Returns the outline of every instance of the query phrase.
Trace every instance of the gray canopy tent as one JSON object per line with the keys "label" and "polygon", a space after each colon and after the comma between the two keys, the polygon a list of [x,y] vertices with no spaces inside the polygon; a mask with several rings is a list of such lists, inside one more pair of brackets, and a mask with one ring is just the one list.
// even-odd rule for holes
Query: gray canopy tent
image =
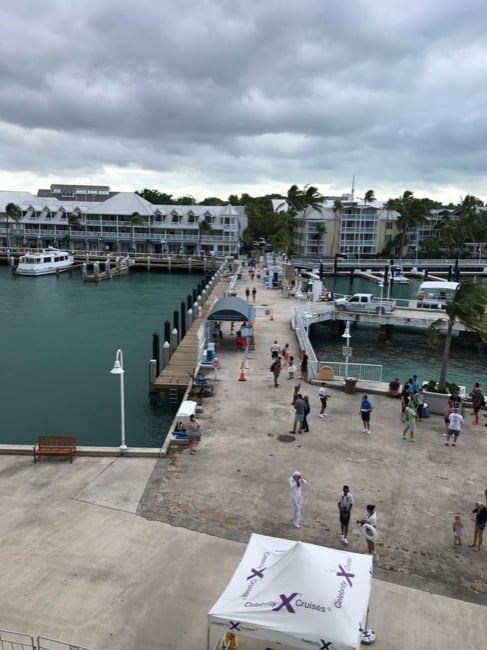
{"label": "gray canopy tent", "polygon": [[220,321],[243,322],[255,321],[255,308],[244,300],[240,298],[232,296],[227,296],[218,300],[217,300],[210,310],[207,316],[207,321]]}

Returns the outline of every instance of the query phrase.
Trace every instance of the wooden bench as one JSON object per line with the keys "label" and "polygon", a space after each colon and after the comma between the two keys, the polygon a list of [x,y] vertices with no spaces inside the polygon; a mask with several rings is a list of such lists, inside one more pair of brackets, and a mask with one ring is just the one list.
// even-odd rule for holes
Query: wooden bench
{"label": "wooden bench", "polygon": [[71,464],[76,453],[76,437],[70,436],[40,435],[38,442],[33,448],[34,458],[34,463],[37,462],[37,458],[43,455],[57,455],[70,456]]}

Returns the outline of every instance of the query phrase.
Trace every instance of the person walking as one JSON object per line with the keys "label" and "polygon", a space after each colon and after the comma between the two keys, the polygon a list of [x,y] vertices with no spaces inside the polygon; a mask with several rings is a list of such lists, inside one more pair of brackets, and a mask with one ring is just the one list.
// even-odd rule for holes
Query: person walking
{"label": "person walking", "polygon": [[461,539],[463,532],[463,524],[460,513],[456,513],[454,517],[452,524],[453,536],[453,546],[462,545],[462,541]]}
{"label": "person walking", "polygon": [[194,414],[191,414],[188,422],[186,426],[186,431],[189,443],[189,450],[191,454],[196,453],[196,448],[199,443],[201,439],[201,424],[196,418]]}
{"label": "person walking", "polygon": [[255,287],[253,287],[252,290],[252,296],[253,302],[255,305],[256,295],[257,291]]}
{"label": "person walking", "polygon": [[308,356],[306,352],[302,351],[301,356],[301,362],[300,366],[301,376],[301,380],[307,381],[308,367]]}
{"label": "person walking", "polygon": [[296,366],[294,362],[294,356],[290,355],[289,354],[288,361],[288,379],[294,379],[294,375],[297,370]]}
{"label": "person walking", "polygon": [[484,397],[481,390],[480,384],[476,381],[470,395],[472,402],[474,419],[471,422],[472,425],[479,425],[479,412],[481,407],[484,403]]}
{"label": "person walking", "polygon": [[375,555],[375,542],[377,518],[377,515],[375,511],[375,505],[370,504],[366,506],[366,514],[364,518],[357,522],[363,527],[365,527],[365,534],[368,551],[368,554]]}
{"label": "person walking", "polygon": [[346,545],[348,545],[348,541],[347,537],[349,524],[353,505],[353,496],[349,491],[349,485],[344,485],[341,493],[338,494],[338,504],[339,518],[341,529],[340,540]]}
{"label": "person walking", "polygon": [[408,439],[412,442],[415,442],[416,418],[416,412],[411,403],[405,407],[403,418],[406,425],[403,430],[402,435],[402,441],[407,439],[406,435],[409,431],[410,438]]}
{"label": "person walking", "polygon": [[306,407],[305,402],[301,394],[298,394],[293,404],[295,411],[293,430],[290,431],[290,433],[295,434],[302,434],[304,418],[305,410]]}
{"label": "person walking", "polygon": [[250,294],[250,290],[248,286],[245,291],[246,298],[247,302],[249,302]]}
{"label": "person walking", "polygon": [[415,395],[414,399],[416,406],[418,420],[421,422],[423,418],[423,413],[424,405],[425,401],[424,390],[423,388],[419,388],[418,392]]}
{"label": "person walking", "polygon": [[364,394],[360,406],[360,411],[359,411],[363,425],[363,432],[370,436],[370,417],[372,410],[372,403],[368,399],[368,395]]}
{"label": "person walking", "polygon": [[463,416],[458,412],[459,410],[458,408],[454,408],[453,412],[450,413],[449,417],[449,421],[445,446],[449,446],[449,442],[451,437],[453,436],[452,446],[457,446],[458,438],[460,434],[463,422]]}
{"label": "person walking", "polygon": [[308,483],[301,474],[301,472],[296,470],[288,480],[291,491],[291,499],[293,506],[293,524],[295,528],[300,528],[302,501],[302,488],[307,487]]}
{"label": "person walking", "polygon": [[270,349],[271,353],[271,357],[272,359],[276,359],[279,355],[281,350],[280,345],[279,345],[277,340],[274,340],[274,341],[271,345]]}
{"label": "person walking", "polygon": [[487,508],[485,504],[481,502],[476,502],[475,505],[476,506],[472,513],[476,515],[474,522],[474,538],[473,542],[470,546],[473,550],[480,551],[482,545],[483,535],[487,522]]}
{"label": "person walking", "polygon": [[281,361],[280,357],[276,357],[273,361],[270,367],[271,372],[273,373],[274,381],[274,387],[278,387],[279,385],[279,378],[282,367],[281,365]]}
{"label": "person walking", "polygon": [[326,383],[322,382],[319,391],[319,396],[321,403],[321,409],[319,415],[319,417],[323,418],[327,417],[326,409],[327,407],[327,399],[328,399]]}
{"label": "person walking", "polygon": [[309,398],[306,394],[303,398],[305,405],[303,421],[303,432],[309,432],[309,427],[307,418],[310,413],[310,409]]}

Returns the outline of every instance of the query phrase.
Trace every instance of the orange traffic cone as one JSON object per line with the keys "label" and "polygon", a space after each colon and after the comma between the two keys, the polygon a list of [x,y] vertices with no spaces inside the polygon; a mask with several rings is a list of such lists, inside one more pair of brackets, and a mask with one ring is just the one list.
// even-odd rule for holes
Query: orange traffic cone
{"label": "orange traffic cone", "polygon": [[244,367],[244,363],[243,362],[241,363],[240,372],[239,381],[246,381],[245,371]]}

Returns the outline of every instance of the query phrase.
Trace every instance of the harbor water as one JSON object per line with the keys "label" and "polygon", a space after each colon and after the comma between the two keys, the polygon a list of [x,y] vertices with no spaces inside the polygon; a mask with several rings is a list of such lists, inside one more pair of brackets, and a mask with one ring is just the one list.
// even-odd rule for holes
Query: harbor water
{"label": "harbor water", "polygon": [[1,344],[0,400],[2,420],[0,444],[33,444],[42,434],[75,435],[79,445],[119,446],[121,441],[119,376],[111,374],[118,348],[123,350],[125,395],[126,439],[128,447],[160,447],[178,406],[170,403],[166,395],[160,395],[151,402],[148,396],[148,365],[152,355],[152,334],[157,331],[162,337],[164,321],[172,321],[174,313],[201,279],[200,274],[135,271],[122,277],[98,283],[84,283],[80,271],[36,278],[14,276],[8,267],[0,268]]}
{"label": "harbor water", "polygon": [[[391,339],[386,342],[379,341],[378,325],[362,323],[352,325],[350,344],[352,355],[349,359],[350,363],[378,364],[382,366],[382,380],[387,382],[396,377],[402,383],[416,373],[421,381],[438,380],[442,354],[442,344],[436,349],[431,349],[427,343],[426,331],[421,329],[393,326]],[[454,337],[448,366],[447,381],[465,386],[469,392],[477,380],[485,389],[485,365],[487,354],[481,344],[467,344]],[[312,327],[310,338],[319,361],[345,361],[342,351],[345,341],[331,323],[322,323]],[[323,280],[328,289],[335,292],[348,294],[364,292],[380,296],[380,287],[362,278],[336,277],[327,277]],[[421,279],[412,279],[410,285],[395,285],[390,288],[390,297],[399,299],[416,298]],[[388,288],[384,286],[382,295],[385,299],[388,294]]]}

